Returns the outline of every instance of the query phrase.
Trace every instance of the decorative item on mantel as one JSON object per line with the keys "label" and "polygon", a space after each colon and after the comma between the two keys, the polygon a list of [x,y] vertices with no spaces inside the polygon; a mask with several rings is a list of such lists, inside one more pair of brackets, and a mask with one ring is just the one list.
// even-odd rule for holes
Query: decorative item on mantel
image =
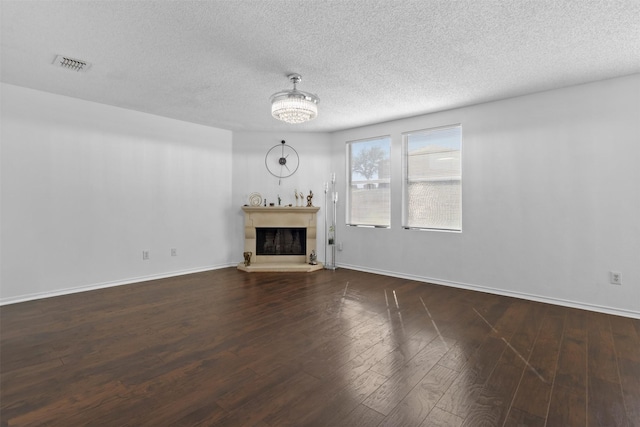
{"label": "decorative item on mantel", "polygon": [[308,196],[307,197],[307,203],[306,207],[313,207],[312,201],[313,195],[313,193],[310,189],[310,192]]}
{"label": "decorative item on mantel", "polygon": [[249,195],[249,205],[252,206],[260,206],[262,203],[262,195],[261,197],[260,193],[254,192]]}

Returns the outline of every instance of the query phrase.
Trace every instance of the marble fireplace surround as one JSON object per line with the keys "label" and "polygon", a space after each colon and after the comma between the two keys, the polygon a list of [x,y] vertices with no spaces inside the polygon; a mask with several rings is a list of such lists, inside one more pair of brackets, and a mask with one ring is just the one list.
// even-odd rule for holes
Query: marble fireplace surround
{"label": "marble fireplace surround", "polygon": [[[311,265],[307,263],[312,250],[316,250],[317,218],[318,207],[281,207],[243,206],[244,216],[244,251],[252,252],[251,265],[245,266],[243,261],[236,267],[240,270],[251,272],[309,272],[323,269],[323,264]],[[256,255],[256,228],[306,228],[306,255]]]}

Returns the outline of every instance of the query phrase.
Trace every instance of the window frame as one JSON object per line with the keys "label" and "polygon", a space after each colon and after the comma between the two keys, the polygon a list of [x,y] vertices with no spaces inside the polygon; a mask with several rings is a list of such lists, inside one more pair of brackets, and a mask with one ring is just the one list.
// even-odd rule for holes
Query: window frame
{"label": "window frame", "polygon": [[387,140],[388,144],[389,161],[389,173],[391,169],[392,136],[389,134],[372,137],[350,140],[345,143],[346,155],[346,183],[345,225],[350,227],[371,228],[376,228],[391,229],[391,188],[392,174],[390,173],[388,179],[384,180],[377,179],[366,182],[388,183],[389,198],[388,225],[382,224],[374,224],[356,223],[352,221],[351,215],[353,202],[351,193],[352,181],[352,161],[351,148],[352,144],[361,143],[365,143],[370,141],[383,140]]}
{"label": "window frame", "polygon": [[[402,134],[402,144],[401,148],[402,166],[402,208],[401,225],[402,229],[424,231],[432,231],[456,233],[462,233],[463,229],[463,195],[462,191],[463,179],[463,131],[461,123],[451,124],[421,129],[404,132]],[[409,217],[409,178],[408,173],[409,149],[408,151],[409,137],[412,135],[428,133],[453,128],[460,128],[460,168],[459,183],[460,187],[459,204],[460,223],[458,228],[446,228],[436,227],[414,226],[408,225]]]}

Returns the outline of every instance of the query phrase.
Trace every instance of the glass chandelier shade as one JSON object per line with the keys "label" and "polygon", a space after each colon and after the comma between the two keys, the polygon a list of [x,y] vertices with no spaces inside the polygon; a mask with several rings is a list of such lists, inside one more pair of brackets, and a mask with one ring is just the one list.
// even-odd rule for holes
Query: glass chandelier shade
{"label": "glass chandelier shade", "polygon": [[293,124],[302,123],[316,118],[318,114],[317,104],[320,98],[313,94],[297,90],[296,86],[300,81],[302,77],[298,74],[292,74],[288,76],[295,86],[292,90],[287,90],[275,93],[270,98],[272,107],[271,108],[273,118]]}

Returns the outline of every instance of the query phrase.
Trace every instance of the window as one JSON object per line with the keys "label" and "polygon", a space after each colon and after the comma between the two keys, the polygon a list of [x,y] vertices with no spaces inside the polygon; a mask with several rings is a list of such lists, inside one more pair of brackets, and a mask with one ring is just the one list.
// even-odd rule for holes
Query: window
{"label": "window", "polygon": [[347,143],[348,172],[347,209],[347,225],[390,227],[390,149],[391,141],[389,136],[352,142]]}
{"label": "window", "polygon": [[403,211],[403,227],[410,228],[432,229],[461,231],[461,157],[462,135],[461,125],[453,126],[407,133],[403,135],[404,180],[403,185],[404,198]]}

